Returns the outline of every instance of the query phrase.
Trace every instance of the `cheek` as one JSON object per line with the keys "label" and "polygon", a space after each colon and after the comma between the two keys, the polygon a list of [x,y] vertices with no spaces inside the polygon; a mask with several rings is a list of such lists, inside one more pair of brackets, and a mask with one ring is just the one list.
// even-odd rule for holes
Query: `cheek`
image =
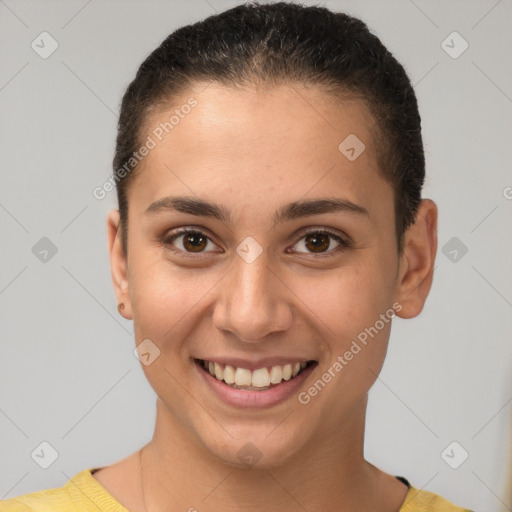
{"label": "cheek", "polygon": [[217,281],[211,278],[205,279],[206,273],[186,271],[175,268],[161,256],[152,260],[150,254],[145,258],[141,258],[138,262],[134,257],[133,266],[134,271],[130,276],[130,291],[134,316],[134,325],[137,341],[144,338],[149,338],[154,340],[163,351],[169,348],[169,340],[180,340],[179,333],[187,322],[188,317],[194,316],[201,307],[201,300]]}
{"label": "cheek", "polygon": [[303,283],[297,282],[297,288],[304,297],[309,297],[305,301],[324,324],[325,330],[331,331],[331,335],[340,340],[347,340],[354,337],[367,326],[373,325],[380,315],[388,309],[391,296],[391,288],[384,278],[385,274],[378,266],[369,264],[350,267],[343,267],[335,272],[330,272],[329,276],[315,282]]}
{"label": "cheek", "polygon": [[385,359],[393,314],[391,307],[389,288],[376,266],[373,272],[368,268],[357,272],[346,269],[325,280],[322,293],[317,292],[314,299],[309,300],[308,306],[322,320],[316,322],[317,331],[325,349],[324,360],[316,376],[298,398],[301,404],[308,404],[312,415],[318,415],[324,418],[323,428],[327,430],[338,428],[340,423],[370,389],[377,378]]}
{"label": "cheek", "polygon": [[156,346],[157,357],[146,365],[141,358],[142,368],[149,383],[155,392],[183,423],[189,424],[190,420],[186,411],[189,398],[181,383],[186,382],[186,374],[193,369],[189,363],[188,341],[194,329],[199,329],[199,322],[208,312],[204,309],[207,301],[207,293],[219,279],[205,279],[206,274],[189,272],[185,273],[171,266],[167,261],[151,261],[149,257],[133,261],[134,271],[130,278],[130,290],[132,301],[135,337],[137,345],[148,339]]}
{"label": "cheek", "polygon": [[392,288],[386,274],[377,262],[368,262],[357,267],[342,268],[315,288],[316,292],[312,295],[311,289],[307,303],[310,310],[314,312],[320,320],[317,324],[324,342],[327,357],[322,370],[329,373],[325,379],[333,382],[333,397],[343,395],[347,400],[359,396],[370,388],[381,368],[385,358],[393,315],[391,307],[393,303]]}
{"label": "cheek", "polygon": [[133,260],[133,271],[130,276],[130,292],[132,301],[134,330],[137,345],[147,338],[157,346],[159,355],[155,362],[143,367],[146,377],[159,397],[169,397],[170,390],[177,407],[179,402],[176,393],[181,393],[178,382],[182,382],[188,374],[195,371],[190,354],[215,334],[212,329],[212,317],[215,305],[215,299],[226,282],[224,278],[229,270],[225,268],[180,268],[173,264],[163,255],[148,254]]}

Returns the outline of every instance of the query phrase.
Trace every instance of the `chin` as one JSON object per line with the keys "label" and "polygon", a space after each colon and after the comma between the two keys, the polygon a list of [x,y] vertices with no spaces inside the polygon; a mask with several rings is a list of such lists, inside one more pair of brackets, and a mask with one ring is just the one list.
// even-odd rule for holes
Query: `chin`
{"label": "chin", "polygon": [[203,444],[208,451],[218,459],[227,465],[238,468],[257,469],[267,470],[285,466],[293,461],[308,442],[297,431],[290,431],[290,425],[281,425],[263,429],[250,428],[244,429],[231,437],[225,433],[224,441],[221,445],[217,440],[203,440]]}

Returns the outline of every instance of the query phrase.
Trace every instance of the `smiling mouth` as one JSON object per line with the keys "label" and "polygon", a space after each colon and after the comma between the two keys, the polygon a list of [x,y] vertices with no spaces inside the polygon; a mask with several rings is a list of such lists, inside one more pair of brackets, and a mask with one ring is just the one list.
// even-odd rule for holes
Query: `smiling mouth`
{"label": "smiling mouth", "polygon": [[210,373],[210,375],[228,386],[235,389],[250,391],[262,391],[274,388],[283,382],[292,380],[302,373],[302,371],[311,366],[317,364],[316,361],[304,361],[260,368],[254,370],[198,359],[195,360],[203,371]]}

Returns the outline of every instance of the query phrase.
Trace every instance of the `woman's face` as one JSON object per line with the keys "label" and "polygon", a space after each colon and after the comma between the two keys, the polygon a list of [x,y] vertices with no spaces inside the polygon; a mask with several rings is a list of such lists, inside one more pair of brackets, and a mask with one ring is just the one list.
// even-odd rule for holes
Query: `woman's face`
{"label": "woman's face", "polygon": [[[385,358],[393,310],[397,305],[402,260],[397,255],[392,187],[379,175],[374,142],[370,131],[372,122],[360,102],[335,102],[319,89],[285,85],[269,89],[243,88],[236,90],[213,84],[202,84],[185,94],[168,110],[150,118],[147,134],[154,142],[129,190],[128,249],[125,281],[119,285],[125,292],[125,316],[133,317],[137,345],[143,342],[143,368],[165,411],[165,421],[180,429],[192,442],[225,461],[240,464],[250,457],[261,466],[272,466],[340,437],[341,424],[361,430],[367,392],[376,379]],[[216,363],[219,378],[264,388],[260,390],[237,389],[211,375],[201,361]],[[299,363],[310,363],[294,378],[289,378],[289,366]]]}

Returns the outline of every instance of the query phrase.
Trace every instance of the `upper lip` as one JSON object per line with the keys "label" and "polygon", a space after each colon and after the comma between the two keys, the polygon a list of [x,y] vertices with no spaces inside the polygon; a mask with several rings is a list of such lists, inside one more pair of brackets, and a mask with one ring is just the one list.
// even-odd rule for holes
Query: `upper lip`
{"label": "upper lip", "polygon": [[244,368],[249,370],[253,370],[265,367],[280,366],[297,363],[313,361],[312,359],[304,358],[280,356],[249,360],[235,357],[221,357],[217,356],[211,357],[204,356],[206,357],[196,358],[201,360],[225,365],[229,365],[238,368]]}

